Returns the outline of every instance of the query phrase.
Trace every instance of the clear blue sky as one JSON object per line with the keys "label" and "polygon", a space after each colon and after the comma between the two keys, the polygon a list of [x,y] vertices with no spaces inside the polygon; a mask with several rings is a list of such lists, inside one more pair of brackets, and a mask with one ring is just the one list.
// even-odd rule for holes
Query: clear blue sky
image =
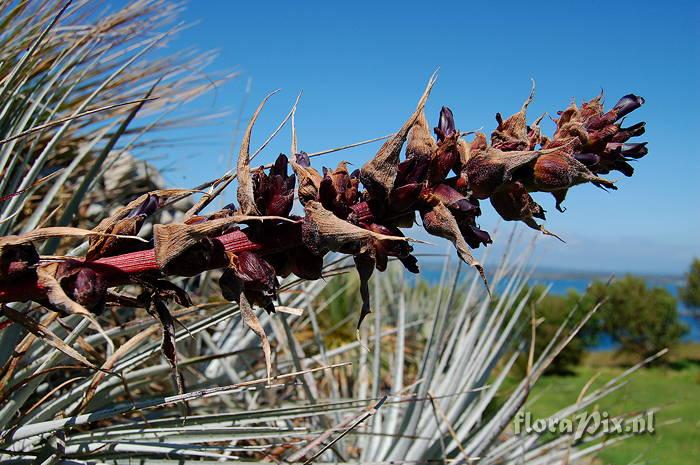
{"label": "clear blue sky", "polygon": [[[646,120],[649,154],[635,165],[636,173],[631,179],[615,173],[608,177],[620,179],[618,192],[607,193],[588,184],[569,193],[566,213],[558,214],[548,193],[535,196],[548,212],[547,227],[568,240],[566,245],[548,237],[540,241],[540,264],[571,269],[647,272],[683,272],[693,256],[700,256],[699,117],[700,3],[687,1],[566,2],[299,2],[190,1],[182,19],[199,23],[181,34],[170,46],[220,50],[220,56],[210,71],[240,69],[244,75],[189,108],[207,112],[233,110],[219,125],[187,131],[203,142],[162,151],[178,160],[176,170],[168,174],[169,182],[185,188],[223,173],[232,142],[232,132],[249,76],[252,80],[252,92],[244,113],[247,119],[264,94],[280,87],[283,91],[271,100],[258,124],[252,146],[258,146],[289,109],[298,91],[304,90],[297,117],[301,149],[314,151],[383,135],[396,130],[412,110],[429,75],[439,66],[439,79],[426,109],[432,124],[442,104],[452,107],[459,129],[495,128],[494,112],[509,114],[517,110],[529,91],[531,77],[537,81],[537,96],[531,107],[531,117],[565,108],[571,99],[591,98],[604,88],[609,106],[629,91],[646,97],[647,104],[627,121]],[[341,157],[359,166],[375,152],[376,144],[314,162],[334,166]],[[284,130],[259,161],[266,162],[289,147],[289,132]],[[499,221],[487,201],[480,225],[492,231]]]}

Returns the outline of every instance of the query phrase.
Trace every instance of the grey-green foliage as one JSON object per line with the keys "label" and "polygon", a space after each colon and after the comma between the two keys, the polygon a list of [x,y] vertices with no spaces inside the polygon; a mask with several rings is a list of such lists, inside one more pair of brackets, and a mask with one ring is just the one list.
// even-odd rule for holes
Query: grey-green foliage
{"label": "grey-green foliage", "polygon": [[[139,0],[112,11],[100,1],[76,0],[70,2],[55,0],[43,1],[0,2],[0,152],[0,197],[15,195],[0,202],[0,234],[31,230],[42,224],[71,224],[90,187],[90,200],[111,207],[132,199],[140,193],[126,186],[109,192],[101,191],[99,180],[120,155],[146,147],[155,141],[150,135],[153,130],[174,127],[183,122],[171,112],[233,75],[203,76],[199,72],[214,58],[211,53],[178,52],[154,54],[155,47],[165,45],[182,26],[174,23],[180,6],[161,0]],[[56,175],[38,187],[37,182],[52,173]],[[148,96],[154,100],[140,102]]]}

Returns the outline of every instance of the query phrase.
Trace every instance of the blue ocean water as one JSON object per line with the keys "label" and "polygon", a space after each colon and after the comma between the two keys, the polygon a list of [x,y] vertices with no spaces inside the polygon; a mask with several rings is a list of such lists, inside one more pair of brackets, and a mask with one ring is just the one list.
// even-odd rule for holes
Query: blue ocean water
{"label": "blue ocean water", "polygon": [[[550,294],[559,295],[565,294],[570,290],[574,290],[580,293],[584,292],[592,280],[607,280],[609,275],[598,273],[581,273],[581,276],[574,276],[576,273],[553,270],[548,270],[540,273],[535,273],[530,281],[530,285],[551,285]],[[700,321],[690,316],[688,310],[679,300],[678,307],[682,322],[688,326],[688,332],[682,339],[686,342],[700,342]],[[678,298],[678,287],[682,285],[682,278],[678,276],[664,276],[642,275],[646,280],[648,285],[652,287],[665,287],[674,297]],[[421,278],[431,283],[438,283],[440,279],[441,268],[428,266],[421,270]],[[599,338],[598,344],[592,350],[609,350],[615,348],[615,344],[608,335],[603,334]],[[465,274],[465,279],[471,277]]]}

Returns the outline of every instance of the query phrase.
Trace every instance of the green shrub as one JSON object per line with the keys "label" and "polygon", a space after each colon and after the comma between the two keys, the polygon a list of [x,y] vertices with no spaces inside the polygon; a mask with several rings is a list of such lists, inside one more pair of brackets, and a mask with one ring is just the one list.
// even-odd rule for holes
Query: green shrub
{"label": "green shrub", "polygon": [[679,288],[679,297],[684,304],[692,310],[694,318],[700,318],[700,259],[695,258],[691,264],[688,272],[686,275],[686,286]]}
{"label": "green shrub", "polygon": [[599,301],[604,300],[598,312],[598,317],[602,330],[610,335],[614,341],[620,345],[619,352],[635,354],[641,357],[648,357],[662,349],[676,344],[687,331],[687,327],[680,322],[676,299],[666,289],[659,287],[650,288],[642,277],[627,276],[608,285],[600,281],[593,283],[585,300]]}

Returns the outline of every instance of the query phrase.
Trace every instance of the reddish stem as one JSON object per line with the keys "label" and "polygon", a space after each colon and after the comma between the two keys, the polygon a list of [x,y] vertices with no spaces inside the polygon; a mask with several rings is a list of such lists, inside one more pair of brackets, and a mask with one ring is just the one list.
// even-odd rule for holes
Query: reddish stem
{"label": "reddish stem", "polygon": [[[101,258],[92,262],[98,265],[102,274],[110,286],[114,286],[129,283],[129,275],[160,270],[156,261],[154,248],[114,256]],[[237,230],[212,239],[221,243],[226,251],[234,253],[245,251],[263,250],[267,254],[293,247],[299,243],[299,238],[292,237],[280,238],[271,238],[270,244],[266,244],[250,239],[245,231]],[[0,283],[0,302],[8,303],[39,299],[44,295],[44,291],[36,278],[32,277],[21,281],[10,283]],[[200,272],[207,271],[203,268]]]}

